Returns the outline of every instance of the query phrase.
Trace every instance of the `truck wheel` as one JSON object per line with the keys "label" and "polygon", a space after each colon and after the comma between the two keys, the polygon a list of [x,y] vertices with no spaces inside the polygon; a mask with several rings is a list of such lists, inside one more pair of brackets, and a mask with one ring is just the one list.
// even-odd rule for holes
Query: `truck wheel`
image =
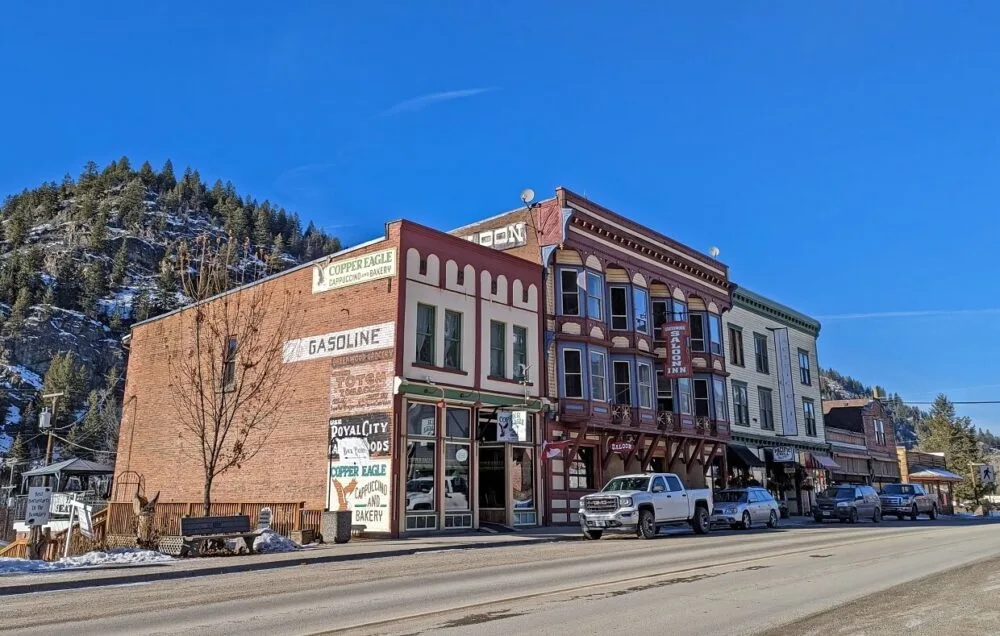
{"label": "truck wheel", "polygon": [[694,517],[691,521],[692,528],[696,534],[703,535],[709,533],[710,529],[709,515],[707,509],[702,506],[698,506],[695,511]]}
{"label": "truck wheel", "polygon": [[642,509],[639,513],[638,534],[640,538],[647,539],[653,539],[657,534],[657,530],[655,522],[655,517],[653,511],[646,509]]}
{"label": "truck wheel", "polygon": [[929,514],[929,518],[932,520],[936,519],[938,515],[938,512],[936,504],[934,505],[933,505],[931,510]]}
{"label": "truck wheel", "polygon": [[752,524],[750,515],[748,511],[744,511],[742,518],[742,529],[747,530],[751,529]]}
{"label": "truck wheel", "polygon": [[912,507],[910,515],[911,516],[911,520],[915,521],[918,519],[919,513],[918,507],[917,507],[915,503]]}
{"label": "truck wheel", "polygon": [[584,530],[583,533],[585,540],[599,540],[602,536],[603,532],[599,530]]}

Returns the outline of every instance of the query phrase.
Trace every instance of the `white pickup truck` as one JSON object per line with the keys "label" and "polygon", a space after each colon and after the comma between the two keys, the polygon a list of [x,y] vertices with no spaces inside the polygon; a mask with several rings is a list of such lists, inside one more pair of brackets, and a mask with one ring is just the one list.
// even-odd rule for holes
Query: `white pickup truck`
{"label": "white pickup truck", "polygon": [[635,533],[640,537],[647,539],[655,537],[661,526],[689,524],[697,534],[706,534],[710,529],[710,512],[713,506],[711,489],[686,489],[677,475],[670,473],[647,473],[620,476],[611,479],[599,493],[584,496],[580,500],[579,519],[584,536],[588,539],[599,539],[605,531],[626,532]]}

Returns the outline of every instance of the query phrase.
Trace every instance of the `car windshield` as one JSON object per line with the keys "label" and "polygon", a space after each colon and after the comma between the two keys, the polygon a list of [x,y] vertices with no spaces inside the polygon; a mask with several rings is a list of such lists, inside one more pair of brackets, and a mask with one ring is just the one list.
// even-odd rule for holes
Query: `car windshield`
{"label": "car windshield", "polygon": [[715,502],[728,503],[747,503],[748,495],[747,491],[722,491],[717,494],[715,498]]}
{"label": "car windshield", "polygon": [[642,491],[647,489],[649,481],[649,477],[622,477],[613,479],[603,488],[603,492],[624,491]]}
{"label": "car windshield", "polygon": [[911,495],[915,492],[912,485],[898,484],[887,485],[882,491],[882,494],[899,495],[901,494],[906,495]]}
{"label": "car windshield", "polygon": [[832,487],[824,491],[822,496],[833,499],[852,499],[854,496],[854,488],[844,488]]}

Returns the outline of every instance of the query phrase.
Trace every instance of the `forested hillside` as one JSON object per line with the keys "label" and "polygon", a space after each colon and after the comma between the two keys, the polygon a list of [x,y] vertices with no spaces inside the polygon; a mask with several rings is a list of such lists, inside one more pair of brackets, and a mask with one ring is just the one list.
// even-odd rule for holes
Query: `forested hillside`
{"label": "forested hillside", "polygon": [[37,419],[43,393],[62,392],[55,417],[64,454],[91,456],[113,448],[119,418],[125,356],[121,341],[130,324],[179,307],[187,301],[180,287],[178,249],[183,242],[202,236],[239,245],[241,258],[231,272],[232,284],[247,282],[340,249],[337,239],[281,207],[238,193],[231,183],[203,184],[198,172],[189,168],[178,177],[169,160],[157,171],[147,162],[135,169],[126,156],[102,168],[90,161],[76,179],[68,173],[60,183],[49,182],[6,198],[0,208],[0,450],[24,459],[41,455],[45,439],[37,433]]}

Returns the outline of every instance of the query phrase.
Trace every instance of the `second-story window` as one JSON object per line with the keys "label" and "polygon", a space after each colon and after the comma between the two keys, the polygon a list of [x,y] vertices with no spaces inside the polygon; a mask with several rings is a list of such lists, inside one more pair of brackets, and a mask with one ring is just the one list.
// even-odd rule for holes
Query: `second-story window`
{"label": "second-story window", "polygon": [[435,351],[434,347],[435,335],[435,322],[436,308],[432,306],[418,303],[417,308],[416,349],[416,362],[423,364],[431,365],[435,365]]}
{"label": "second-story window", "polygon": [[672,302],[672,309],[673,321],[687,321],[687,304],[683,301],[674,299]]}
{"label": "second-story window", "polygon": [[811,385],[811,370],[809,353],[805,350],[799,348],[798,353],[800,372],[800,382],[804,385]]}
{"label": "second-story window", "polygon": [[563,375],[565,396],[571,398],[583,398],[583,379],[581,355],[581,351],[577,349],[563,349]]}
{"label": "second-story window", "polygon": [[629,325],[628,315],[627,288],[622,286],[612,286],[610,289],[610,299],[611,329],[618,330],[627,330]]}
{"label": "second-story window", "polygon": [[236,381],[236,365],[238,345],[238,341],[236,337],[231,336],[226,339],[223,355],[222,384],[223,391],[231,391],[235,389]]}
{"label": "second-story window", "polygon": [[713,377],[713,405],[714,419],[721,421],[728,421],[727,410],[727,404],[725,384],[725,380],[720,377]]}
{"label": "second-story window", "polygon": [[665,323],[671,320],[670,306],[668,300],[652,300],[652,307],[653,333],[654,339],[658,340],[662,338],[662,328]]}
{"label": "second-story window", "polygon": [[527,332],[526,328],[514,325],[513,328],[513,365],[514,378],[519,381],[525,381],[527,378]]}
{"label": "second-story window", "polygon": [[630,364],[626,361],[613,361],[613,374],[615,403],[621,405],[632,405],[631,392]]}
{"label": "second-story window", "polygon": [[639,363],[637,367],[638,373],[639,406],[642,408],[652,409],[653,404],[652,369],[649,364]]}
{"label": "second-story window", "polygon": [[679,410],[682,415],[693,415],[693,410],[691,388],[691,378],[679,378],[677,381],[677,397],[679,404]]}
{"label": "second-story window", "polygon": [[744,383],[733,381],[732,383],[734,416],[734,423],[745,426],[749,426],[749,402],[747,385]]}
{"label": "second-story window", "polygon": [[807,436],[817,436],[817,427],[814,402],[811,399],[803,398],[803,409],[806,433]]}
{"label": "second-story window", "polygon": [[498,321],[491,321],[490,326],[490,376],[500,378],[506,378],[506,324]]}
{"label": "second-story window", "polygon": [[774,418],[772,396],[772,392],[770,388],[758,387],[760,425],[763,430],[774,430]]}
{"label": "second-story window", "polygon": [[698,312],[692,312],[689,314],[690,334],[690,347],[692,352],[706,352],[705,323],[705,314]]}
{"label": "second-story window", "polygon": [[879,445],[885,445],[886,443],[884,423],[881,419],[874,421],[876,443]]}
{"label": "second-story window", "polygon": [[580,309],[580,301],[578,279],[578,272],[575,270],[561,270],[560,275],[560,283],[561,313],[564,315],[579,316],[581,314]]}
{"label": "second-story window", "polygon": [[606,363],[604,353],[597,351],[590,351],[590,371],[591,393],[591,399],[595,401],[606,402],[607,398],[606,375]]}
{"label": "second-story window", "polygon": [[673,403],[673,381],[664,377],[662,369],[657,371],[657,410],[661,411],[670,412],[674,412]]}
{"label": "second-story window", "polygon": [[606,320],[603,308],[604,290],[603,279],[597,274],[591,272],[587,272],[586,278],[587,312],[589,318],[602,321]]}
{"label": "second-story window", "polygon": [[756,369],[759,373],[769,374],[768,347],[768,343],[766,335],[754,333],[754,342]]}
{"label": "second-story window", "polygon": [[462,359],[462,314],[451,310],[445,310],[444,341],[444,367],[452,369],[461,369]]}
{"label": "second-story window", "polygon": [[708,314],[709,336],[711,353],[717,355],[722,355],[723,351],[722,344],[722,337],[721,320],[720,316],[713,314]]}
{"label": "second-story window", "polygon": [[639,288],[633,288],[633,312],[635,324],[635,331],[643,333],[649,333],[649,313],[647,292]]}
{"label": "second-story window", "polygon": [[745,366],[743,340],[743,333],[740,327],[733,325],[729,325],[728,331],[730,350],[730,364],[742,367]]}
{"label": "second-story window", "polygon": [[703,378],[695,378],[693,382],[694,390],[694,397],[695,413],[696,417],[710,417],[710,380]]}

